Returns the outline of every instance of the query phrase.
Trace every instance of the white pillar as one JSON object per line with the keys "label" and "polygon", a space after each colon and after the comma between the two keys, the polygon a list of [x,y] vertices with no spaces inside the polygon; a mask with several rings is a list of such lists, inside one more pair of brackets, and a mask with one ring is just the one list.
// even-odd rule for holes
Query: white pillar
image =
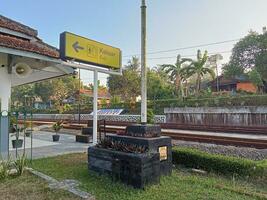
{"label": "white pillar", "polygon": [[96,69],[94,72],[94,88],[93,95],[94,93],[93,108],[93,143],[94,145],[97,144],[97,112],[98,108],[97,108],[98,92],[98,73]]}
{"label": "white pillar", "polygon": [[[1,114],[4,111],[9,111],[11,94],[11,74],[8,74],[8,59],[6,54],[1,54],[0,52],[0,98],[1,106],[0,110]],[[8,116],[4,116],[0,117],[0,155],[4,158],[8,157],[9,139],[9,121]]]}
{"label": "white pillar", "polygon": [[146,7],[145,0],[142,0],[141,13],[141,121],[142,123],[146,123],[147,121],[147,79],[146,60]]}
{"label": "white pillar", "polygon": [[7,55],[5,54],[0,54],[0,91],[1,107],[1,111],[6,110],[8,111],[9,110],[9,106],[11,94],[11,74],[8,74],[7,59]]}

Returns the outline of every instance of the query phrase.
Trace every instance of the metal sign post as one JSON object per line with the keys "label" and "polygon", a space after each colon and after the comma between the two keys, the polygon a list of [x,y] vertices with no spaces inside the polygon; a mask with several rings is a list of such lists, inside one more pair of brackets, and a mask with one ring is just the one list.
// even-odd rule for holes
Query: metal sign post
{"label": "metal sign post", "polygon": [[30,157],[32,163],[33,153],[33,125],[32,127],[33,115],[31,110],[30,116],[30,120],[31,122],[30,126],[31,132],[30,130],[31,136],[30,134],[31,138],[31,142]]}
{"label": "metal sign post", "polygon": [[74,68],[83,69],[87,70],[94,71],[94,87],[93,118],[93,144],[97,144],[97,132],[98,128],[97,117],[98,83],[98,72],[109,74],[118,75],[122,75],[121,60],[121,50],[117,48],[108,45],[92,40],[67,32],[63,32],[60,36],[60,56],[62,60],[62,65],[69,66]]}
{"label": "metal sign post", "polygon": [[97,109],[98,104],[97,106],[98,94],[98,73],[96,69],[94,72],[94,92],[93,90],[94,95],[93,110],[93,143],[94,145],[97,144],[97,131],[98,129],[97,124],[98,126],[97,119],[97,113],[98,107]]}

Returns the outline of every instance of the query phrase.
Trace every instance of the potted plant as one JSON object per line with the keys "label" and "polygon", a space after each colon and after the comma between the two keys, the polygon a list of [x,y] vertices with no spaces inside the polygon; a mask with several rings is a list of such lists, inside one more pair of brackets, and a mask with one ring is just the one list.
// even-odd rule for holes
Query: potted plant
{"label": "potted plant", "polygon": [[53,124],[53,128],[56,134],[52,135],[54,143],[55,141],[59,141],[60,135],[58,133],[61,129],[63,127],[62,123],[63,125],[63,121],[57,121],[57,122]]}
{"label": "potted plant", "polygon": [[26,121],[25,126],[26,130],[25,128],[25,135],[26,137],[30,137],[32,131],[31,126],[32,128],[32,122],[30,121]]}
{"label": "potted plant", "polygon": [[19,139],[19,138],[20,131],[21,133],[24,129],[21,127],[14,127],[16,131],[15,132],[12,136],[16,138],[13,140],[12,141],[12,147],[15,148],[21,148],[23,143],[23,139]]}
{"label": "potted plant", "polygon": [[9,132],[11,133],[15,133],[16,131],[16,127],[15,126],[16,122],[16,118],[13,116],[10,117],[9,128]]}

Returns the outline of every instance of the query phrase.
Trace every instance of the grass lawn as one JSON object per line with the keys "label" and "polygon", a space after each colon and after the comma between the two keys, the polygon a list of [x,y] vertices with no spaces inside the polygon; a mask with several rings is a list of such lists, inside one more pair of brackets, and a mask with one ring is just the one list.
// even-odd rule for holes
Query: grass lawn
{"label": "grass lawn", "polygon": [[173,174],[170,176],[162,177],[159,185],[151,186],[148,187],[144,190],[139,190],[128,187],[118,182],[114,183],[107,176],[100,176],[92,172],[89,173],[87,169],[87,158],[86,154],[70,154],[62,156],[42,159],[33,161],[33,168],[53,177],[59,180],[68,179],[75,179],[81,182],[80,188],[90,193],[95,196],[97,200],[175,200],[196,200],[205,199],[224,200],[233,199],[237,200],[256,199],[267,199],[267,186],[259,185],[248,183],[214,175],[199,175],[193,174],[184,169],[177,168],[173,170]]}
{"label": "grass lawn", "polygon": [[49,188],[47,183],[46,183],[42,180],[26,172],[22,176],[13,178],[10,178],[3,181],[0,181],[0,199],[3,200],[77,200],[81,199],[65,191],[61,190],[52,190]]}

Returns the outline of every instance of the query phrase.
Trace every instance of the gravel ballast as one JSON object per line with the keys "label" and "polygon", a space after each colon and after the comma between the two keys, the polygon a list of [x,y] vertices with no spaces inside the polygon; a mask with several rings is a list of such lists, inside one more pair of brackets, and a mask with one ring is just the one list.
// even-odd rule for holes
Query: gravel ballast
{"label": "gravel ballast", "polygon": [[259,149],[243,147],[228,146],[222,145],[203,143],[193,142],[177,140],[173,140],[173,145],[176,146],[181,147],[185,147],[197,149],[208,153],[224,155],[237,157],[241,158],[245,158],[253,160],[260,160],[267,159],[267,149]]}

